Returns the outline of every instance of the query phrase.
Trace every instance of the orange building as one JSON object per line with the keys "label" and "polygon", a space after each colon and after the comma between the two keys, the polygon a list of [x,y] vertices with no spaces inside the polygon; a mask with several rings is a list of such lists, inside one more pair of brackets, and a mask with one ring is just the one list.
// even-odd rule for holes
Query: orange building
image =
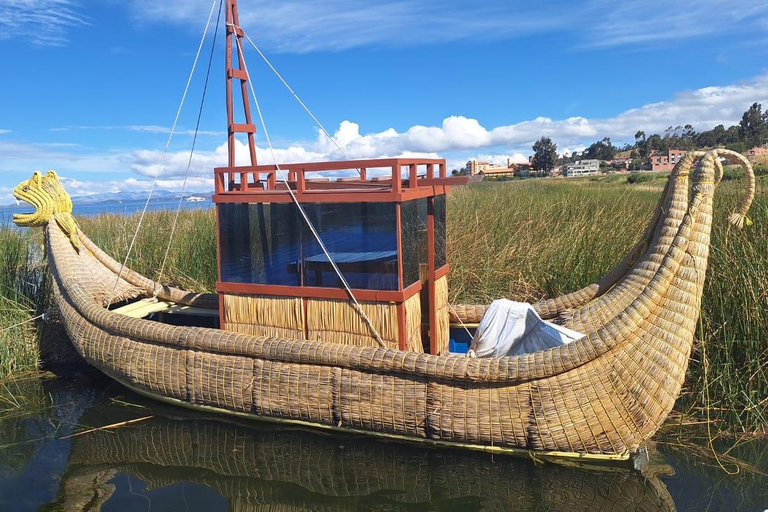
{"label": "orange building", "polygon": [[652,153],[649,158],[652,171],[671,171],[675,165],[687,152],[686,150],[669,149],[666,154]]}

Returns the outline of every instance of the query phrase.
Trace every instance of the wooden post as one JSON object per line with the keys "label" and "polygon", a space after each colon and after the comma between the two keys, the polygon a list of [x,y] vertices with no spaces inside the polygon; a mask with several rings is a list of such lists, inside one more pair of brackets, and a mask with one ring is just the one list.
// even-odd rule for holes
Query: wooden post
{"label": "wooden post", "polygon": [[[249,76],[245,69],[245,64],[240,52],[237,52],[238,68],[233,67],[233,47],[235,43],[233,37],[237,38],[236,42],[242,50],[242,31],[239,27],[239,18],[237,0],[227,0],[226,11],[226,56],[225,60],[226,74],[226,92],[228,135],[228,167],[235,167],[236,132],[243,132],[247,134],[250,160],[250,165],[257,165],[254,134],[256,129],[253,124],[248,96],[248,86]],[[245,124],[235,124],[234,117],[233,80],[240,80],[243,109],[245,120]]]}
{"label": "wooden post", "polygon": [[435,277],[436,267],[435,242],[435,224],[434,197],[429,197],[427,205],[427,263],[428,268],[427,277],[428,309],[429,333],[430,354],[436,355],[438,349],[436,304],[435,300],[436,290],[436,281]]}

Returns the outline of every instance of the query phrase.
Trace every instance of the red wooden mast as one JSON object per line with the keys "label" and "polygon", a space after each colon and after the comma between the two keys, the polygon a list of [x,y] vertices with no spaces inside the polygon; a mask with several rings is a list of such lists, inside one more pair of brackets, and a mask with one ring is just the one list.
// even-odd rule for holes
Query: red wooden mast
{"label": "red wooden mast", "polygon": [[[249,78],[243,58],[242,45],[243,32],[240,27],[237,0],[226,0],[226,90],[228,133],[228,166],[233,168],[236,164],[235,159],[235,149],[236,133],[247,133],[250,161],[252,166],[257,165],[257,161],[254,135],[257,127],[253,124],[248,96],[248,84]],[[239,80],[243,105],[244,123],[235,123],[233,88],[233,80]],[[233,46],[235,42],[233,35],[237,38],[236,43],[240,50],[234,49],[237,54],[237,69],[233,65]]]}

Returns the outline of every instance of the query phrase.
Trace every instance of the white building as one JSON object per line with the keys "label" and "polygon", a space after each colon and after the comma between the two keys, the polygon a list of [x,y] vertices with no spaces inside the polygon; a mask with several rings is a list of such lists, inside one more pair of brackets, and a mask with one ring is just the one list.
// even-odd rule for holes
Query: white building
{"label": "white building", "polygon": [[581,160],[568,165],[565,172],[566,177],[574,177],[595,174],[599,173],[600,161],[596,159],[592,159],[588,160]]}

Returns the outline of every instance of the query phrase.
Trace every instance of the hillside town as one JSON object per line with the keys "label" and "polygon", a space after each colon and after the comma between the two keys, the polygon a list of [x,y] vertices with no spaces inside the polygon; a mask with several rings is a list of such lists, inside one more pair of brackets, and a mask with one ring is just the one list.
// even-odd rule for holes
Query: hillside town
{"label": "hillside town", "polygon": [[466,175],[480,179],[486,177],[495,178],[544,176],[569,178],[611,173],[623,173],[649,171],[654,172],[670,172],[688,151],[724,148],[742,153],[756,166],[768,166],[768,111],[763,113],[761,104],[755,103],[745,111],[739,124],[726,129],[722,124],[708,131],[696,132],[691,125],[669,127],[663,135],[655,134],[647,136],[643,130],[635,133],[635,143],[617,147],[612,144],[611,139],[607,137],[597,141],[581,152],[576,151],[559,154],[555,142],[548,137],[541,137],[533,146],[534,154],[525,162],[516,162],[507,157],[506,165],[473,159],[467,162],[464,168],[455,170],[454,174]]}

